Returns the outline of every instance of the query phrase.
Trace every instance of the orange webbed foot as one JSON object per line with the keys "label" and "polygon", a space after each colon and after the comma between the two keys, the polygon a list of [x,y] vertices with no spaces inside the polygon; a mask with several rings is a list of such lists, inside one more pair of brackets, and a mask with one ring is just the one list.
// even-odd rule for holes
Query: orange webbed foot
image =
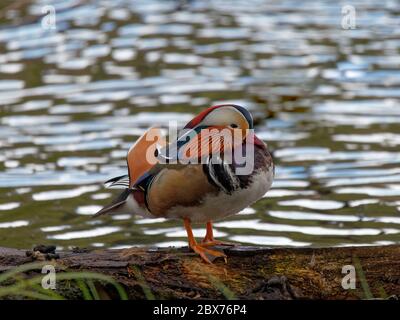
{"label": "orange webbed foot", "polygon": [[222,241],[216,240],[215,239],[211,240],[203,239],[202,242],[202,246],[210,247],[211,246],[236,246],[236,244],[234,243]]}
{"label": "orange webbed foot", "polygon": [[195,252],[200,255],[201,258],[206,262],[212,264],[214,260],[220,257],[224,258],[225,264],[227,261],[227,257],[223,252],[215,250],[212,250],[207,248],[202,244],[195,243],[195,244],[190,245],[190,248]]}
{"label": "orange webbed foot", "polygon": [[208,221],[206,227],[207,232],[203,240],[202,241],[202,245],[205,246],[209,247],[210,246],[235,246],[235,244],[233,243],[216,240],[215,241],[213,233],[212,222],[210,221]]}
{"label": "orange webbed foot", "polygon": [[186,218],[184,218],[184,222],[185,228],[187,232],[189,243],[189,247],[195,252],[200,255],[201,258],[206,262],[211,264],[215,259],[220,257],[224,258],[225,262],[227,262],[226,258],[228,257],[223,253],[224,252],[208,249],[206,244],[198,244],[193,235],[192,228],[191,229],[190,219]]}

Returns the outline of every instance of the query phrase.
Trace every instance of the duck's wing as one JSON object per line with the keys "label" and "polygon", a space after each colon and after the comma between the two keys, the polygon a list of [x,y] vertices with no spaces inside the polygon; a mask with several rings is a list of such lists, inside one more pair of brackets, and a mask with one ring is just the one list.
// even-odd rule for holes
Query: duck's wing
{"label": "duck's wing", "polygon": [[166,144],[165,138],[161,135],[161,130],[157,128],[151,128],[143,134],[129,150],[127,156],[127,161],[129,181],[129,187],[132,188],[140,177],[141,177],[147,172],[154,166],[158,163],[157,155],[156,150],[162,147]]}
{"label": "duck's wing", "polygon": [[[188,137],[179,133],[177,139],[168,144],[164,136],[161,135],[161,131],[155,128],[151,128],[146,132],[128,152],[127,160],[129,171],[129,187],[145,191],[155,176],[157,176],[164,168],[178,168],[183,166],[179,162],[178,154],[179,148],[188,142],[195,134]],[[155,144],[153,137],[155,136],[159,137]],[[143,157],[144,153],[147,153],[147,157]]]}
{"label": "duck's wing", "polygon": [[209,194],[218,192],[218,188],[211,183],[201,164],[195,165],[184,165],[176,164],[174,165],[163,165],[157,166],[159,170],[152,177],[146,185],[146,195],[147,207],[152,214],[157,217],[164,217],[171,208],[176,207],[187,207],[200,205],[203,199]]}
{"label": "duck's wing", "polygon": [[157,150],[164,148],[166,144],[165,138],[162,135],[160,129],[156,128],[151,128],[143,134],[134,144],[129,150],[126,158],[128,170],[128,174],[115,177],[108,180],[104,183],[107,188],[131,188],[136,183],[138,179],[148,171],[158,162],[156,156]]}
{"label": "duck's wing", "polygon": [[[154,172],[151,170],[157,163],[157,159],[155,155],[155,150],[165,144],[165,140],[161,134],[161,131],[157,128],[151,128],[141,136],[130,149],[127,155],[128,175],[124,175],[113,178],[107,181],[106,184],[109,187],[119,187],[124,188],[124,191],[108,205],[95,214],[95,217],[103,214],[116,213],[122,210],[128,210],[126,207],[128,200],[135,201],[134,207],[138,208],[141,206],[135,202],[137,201],[127,197],[132,193],[142,193],[141,189],[138,188],[136,184],[139,179],[150,172]],[[137,197],[142,199],[142,194]]]}

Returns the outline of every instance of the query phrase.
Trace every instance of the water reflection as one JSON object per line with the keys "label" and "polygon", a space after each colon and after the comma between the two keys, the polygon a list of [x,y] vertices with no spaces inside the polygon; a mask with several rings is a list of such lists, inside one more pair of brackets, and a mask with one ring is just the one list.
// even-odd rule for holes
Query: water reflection
{"label": "water reflection", "polygon": [[88,230],[69,232],[48,236],[49,239],[63,240],[67,240],[85,238],[89,238],[102,236],[110,234],[116,232],[120,230],[120,228],[116,227],[98,227],[100,228],[95,228]]}
{"label": "water reflection", "polygon": [[[400,130],[400,95],[398,3],[373,0],[352,2],[359,12],[356,30],[343,30],[340,26],[340,4],[319,0],[300,8],[297,1],[172,1],[56,1],[46,2],[57,9],[57,30],[44,30],[40,23],[42,1],[35,1],[14,10],[23,23],[4,17],[0,31],[0,246],[31,247],[33,243],[54,243],[60,247],[81,246],[124,248],[136,245],[179,246],[186,244],[185,233],[180,223],[163,219],[146,219],[125,214],[93,220],[88,217],[109,200],[116,192],[101,188],[101,183],[111,177],[125,173],[125,155],[131,144],[149,126],[166,126],[172,119],[183,125],[204,106],[230,101],[248,106],[254,115],[257,131],[274,152],[277,166],[273,189],[258,203],[225,221],[216,222],[217,236],[242,243],[277,246],[310,246],[387,245],[399,242],[400,197]],[[204,231],[199,225],[195,230],[196,236],[203,237]]]}

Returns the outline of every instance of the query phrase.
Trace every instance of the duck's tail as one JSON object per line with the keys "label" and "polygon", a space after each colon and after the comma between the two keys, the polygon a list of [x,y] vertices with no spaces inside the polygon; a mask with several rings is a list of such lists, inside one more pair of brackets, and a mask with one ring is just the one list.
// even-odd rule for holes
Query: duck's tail
{"label": "duck's tail", "polygon": [[123,192],[108,205],[103,208],[95,214],[94,213],[93,217],[97,217],[104,214],[128,213],[130,213],[129,210],[129,204],[130,204],[128,200],[131,198],[134,200],[132,196],[128,197],[134,192],[134,189],[126,188]]}

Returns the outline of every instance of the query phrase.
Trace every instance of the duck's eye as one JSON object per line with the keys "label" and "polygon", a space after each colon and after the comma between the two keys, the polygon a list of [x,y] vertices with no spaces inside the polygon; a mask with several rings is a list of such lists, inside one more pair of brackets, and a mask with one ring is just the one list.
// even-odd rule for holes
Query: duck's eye
{"label": "duck's eye", "polygon": [[230,124],[230,127],[233,128],[238,128],[238,125],[236,124]]}

